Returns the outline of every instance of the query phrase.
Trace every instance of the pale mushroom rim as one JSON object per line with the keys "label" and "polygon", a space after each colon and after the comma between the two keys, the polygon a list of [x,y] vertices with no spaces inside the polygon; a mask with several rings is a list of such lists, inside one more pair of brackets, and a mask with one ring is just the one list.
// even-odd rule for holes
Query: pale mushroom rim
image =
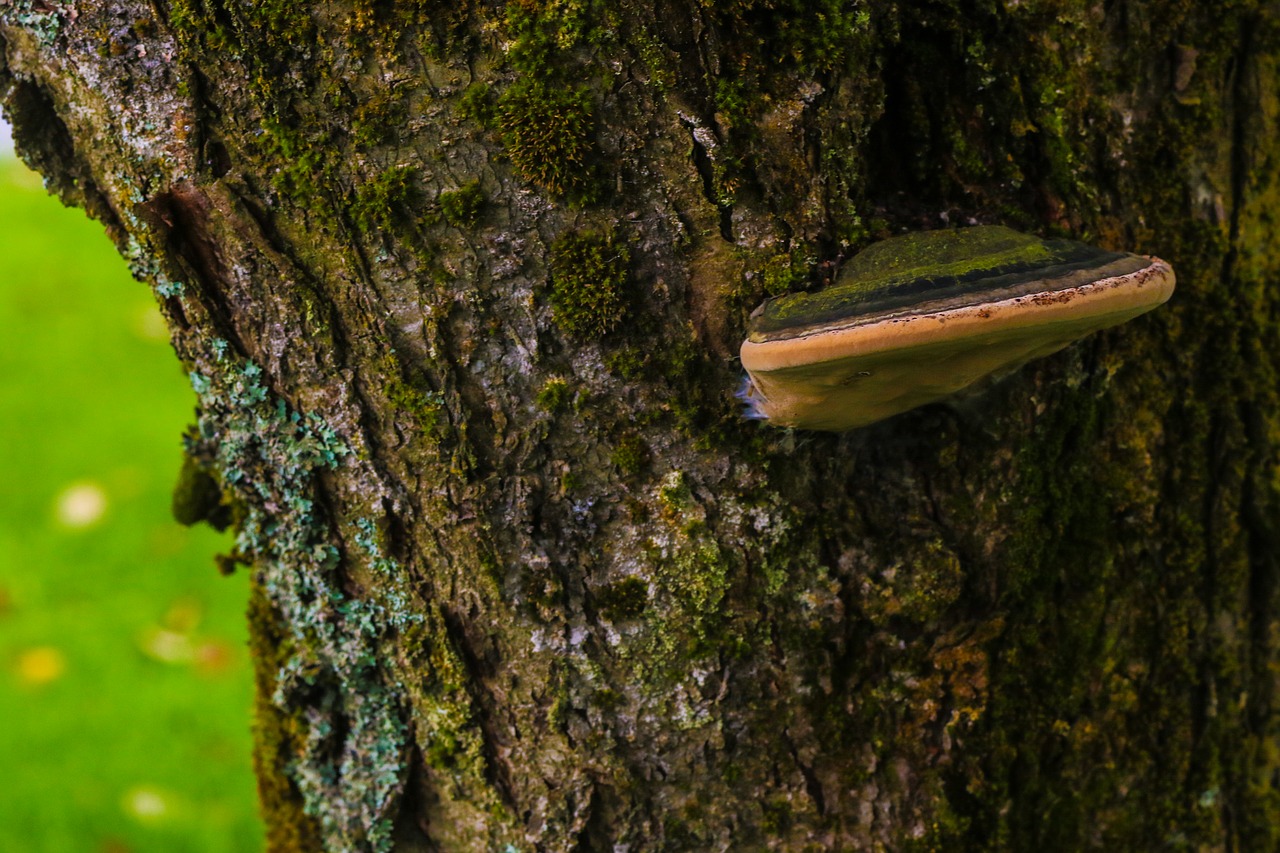
{"label": "pale mushroom rim", "polygon": [[1170,264],[1151,256],[1150,264],[1136,271],[1062,289],[1050,287],[999,300],[918,313],[899,313],[875,321],[824,327],[782,339],[758,341],[745,340],[740,349],[741,364],[750,372],[772,372],[938,342],[976,338],[1005,329],[1024,328],[1114,316],[1118,322],[1145,312],[1168,300],[1174,290],[1175,276]]}

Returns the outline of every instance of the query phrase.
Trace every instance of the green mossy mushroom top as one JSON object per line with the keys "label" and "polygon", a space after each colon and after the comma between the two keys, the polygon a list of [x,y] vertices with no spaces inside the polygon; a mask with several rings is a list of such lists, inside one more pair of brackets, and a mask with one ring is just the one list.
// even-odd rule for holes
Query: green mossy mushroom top
{"label": "green mossy mushroom top", "polygon": [[980,226],[971,228],[913,233],[876,243],[848,261],[835,284],[818,292],[789,294],[765,302],[753,317],[749,338],[754,341],[773,340],[811,333],[817,328],[877,321],[893,314],[984,304],[1044,290],[1065,290],[1100,278],[1130,274],[1150,265],[1150,260],[1136,255],[1111,252],[1067,240],[1045,240],[1000,226]]}
{"label": "green mossy mushroom top", "polygon": [[757,310],[739,355],[749,378],[741,393],[747,416],[782,426],[835,431],[859,427],[949,396],[981,380],[1056,351],[1084,335],[1132,319],[1169,299],[1176,281],[1171,266],[1158,259],[1103,250],[1064,240],[1043,240],[1000,227],[987,226],[955,231],[923,232],[874,244],[847,264],[836,284],[822,292],[790,294],[767,302]]}

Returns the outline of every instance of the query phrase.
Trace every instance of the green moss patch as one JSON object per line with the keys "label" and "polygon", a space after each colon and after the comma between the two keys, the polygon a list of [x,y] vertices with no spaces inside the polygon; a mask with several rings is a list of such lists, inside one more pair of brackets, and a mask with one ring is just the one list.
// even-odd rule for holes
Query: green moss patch
{"label": "green moss patch", "polygon": [[443,192],[439,197],[441,213],[449,224],[459,228],[473,228],[479,222],[486,200],[484,193],[478,181],[471,181],[455,191]]}
{"label": "green moss patch", "polygon": [[564,408],[573,398],[575,392],[564,379],[559,377],[548,380],[538,392],[536,399],[538,406],[546,411],[554,413]]}
{"label": "green moss patch", "polygon": [[540,82],[523,81],[514,85],[503,94],[498,103],[498,122],[503,143],[516,169],[528,180],[557,195],[586,200],[594,182],[591,172],[595,124],[593,101],[587,88],[552,88]]}
{"label": "green moss patch", "polygon": [[350,206],[350,212],[357,225],[364,231],[390,230],[409,216],[416,197],[415,170],[407,166],[395,166],[387,169],[358,189]]}
{"label": "green moss patch", "polygon": [[637,433],[627,433],[620,439],[615,447],[611,456],[611,461],[624,475],[633,476],[639,473],[649,461],[650,455],[648,446]]}
{"label": "green moss patch", "polygon": [[556,322],[570,334],[582,338],[598,338],[614,330],[627,314],[626,291],[630,258],[629,250],[613,238],[587,232],[574,232],[562,236],[552,244],[550,256],[551,280],[551,299]]}

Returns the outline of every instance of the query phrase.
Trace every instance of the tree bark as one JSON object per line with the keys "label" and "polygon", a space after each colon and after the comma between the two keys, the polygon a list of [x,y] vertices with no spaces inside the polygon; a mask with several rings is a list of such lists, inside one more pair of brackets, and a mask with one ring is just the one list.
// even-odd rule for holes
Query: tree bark
{"label": "tree bark", "polygon": [[[726,0],[300,3],[296,0],[0,0],[0,91],[21,152],[63,199],[97,218],[159,300],[199,400],[176,505],[185,519],[235,525],[237,549],[220,563],[252,572],[258,777],[271,850],[1273,850],[1280,844],[1277,738],[1280,276],[1280,11],[1272,1]],[[768,294],[822,284],[859,247],[903,230],[996,222],[1164,257],[1178,270],[1178,291],[1166,308],[1032,365],[982,392],[841,435],[786,432],[739,418],[735,354],[750,311]]]}

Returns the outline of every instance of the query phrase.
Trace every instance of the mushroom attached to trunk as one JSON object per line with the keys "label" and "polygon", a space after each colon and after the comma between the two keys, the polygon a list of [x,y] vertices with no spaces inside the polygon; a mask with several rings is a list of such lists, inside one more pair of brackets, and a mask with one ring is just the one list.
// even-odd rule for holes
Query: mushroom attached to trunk
{"label": "mushroom attached to trunk", "polygon": [[780,426],[836,431],[859,427],[948,396],[988,376],[1054,352],[1089,333],[1124,322],[1167,301],[1176,281],[1171,266],[1158,258],[1108,251],[1065,240],[1043,240],[996,225],[915,233],[876,243],[847,262],[834,285],[813,293],[794,293],[767,301],[755,311],[740,356],[749,377],[742,393],[750,415]]}

